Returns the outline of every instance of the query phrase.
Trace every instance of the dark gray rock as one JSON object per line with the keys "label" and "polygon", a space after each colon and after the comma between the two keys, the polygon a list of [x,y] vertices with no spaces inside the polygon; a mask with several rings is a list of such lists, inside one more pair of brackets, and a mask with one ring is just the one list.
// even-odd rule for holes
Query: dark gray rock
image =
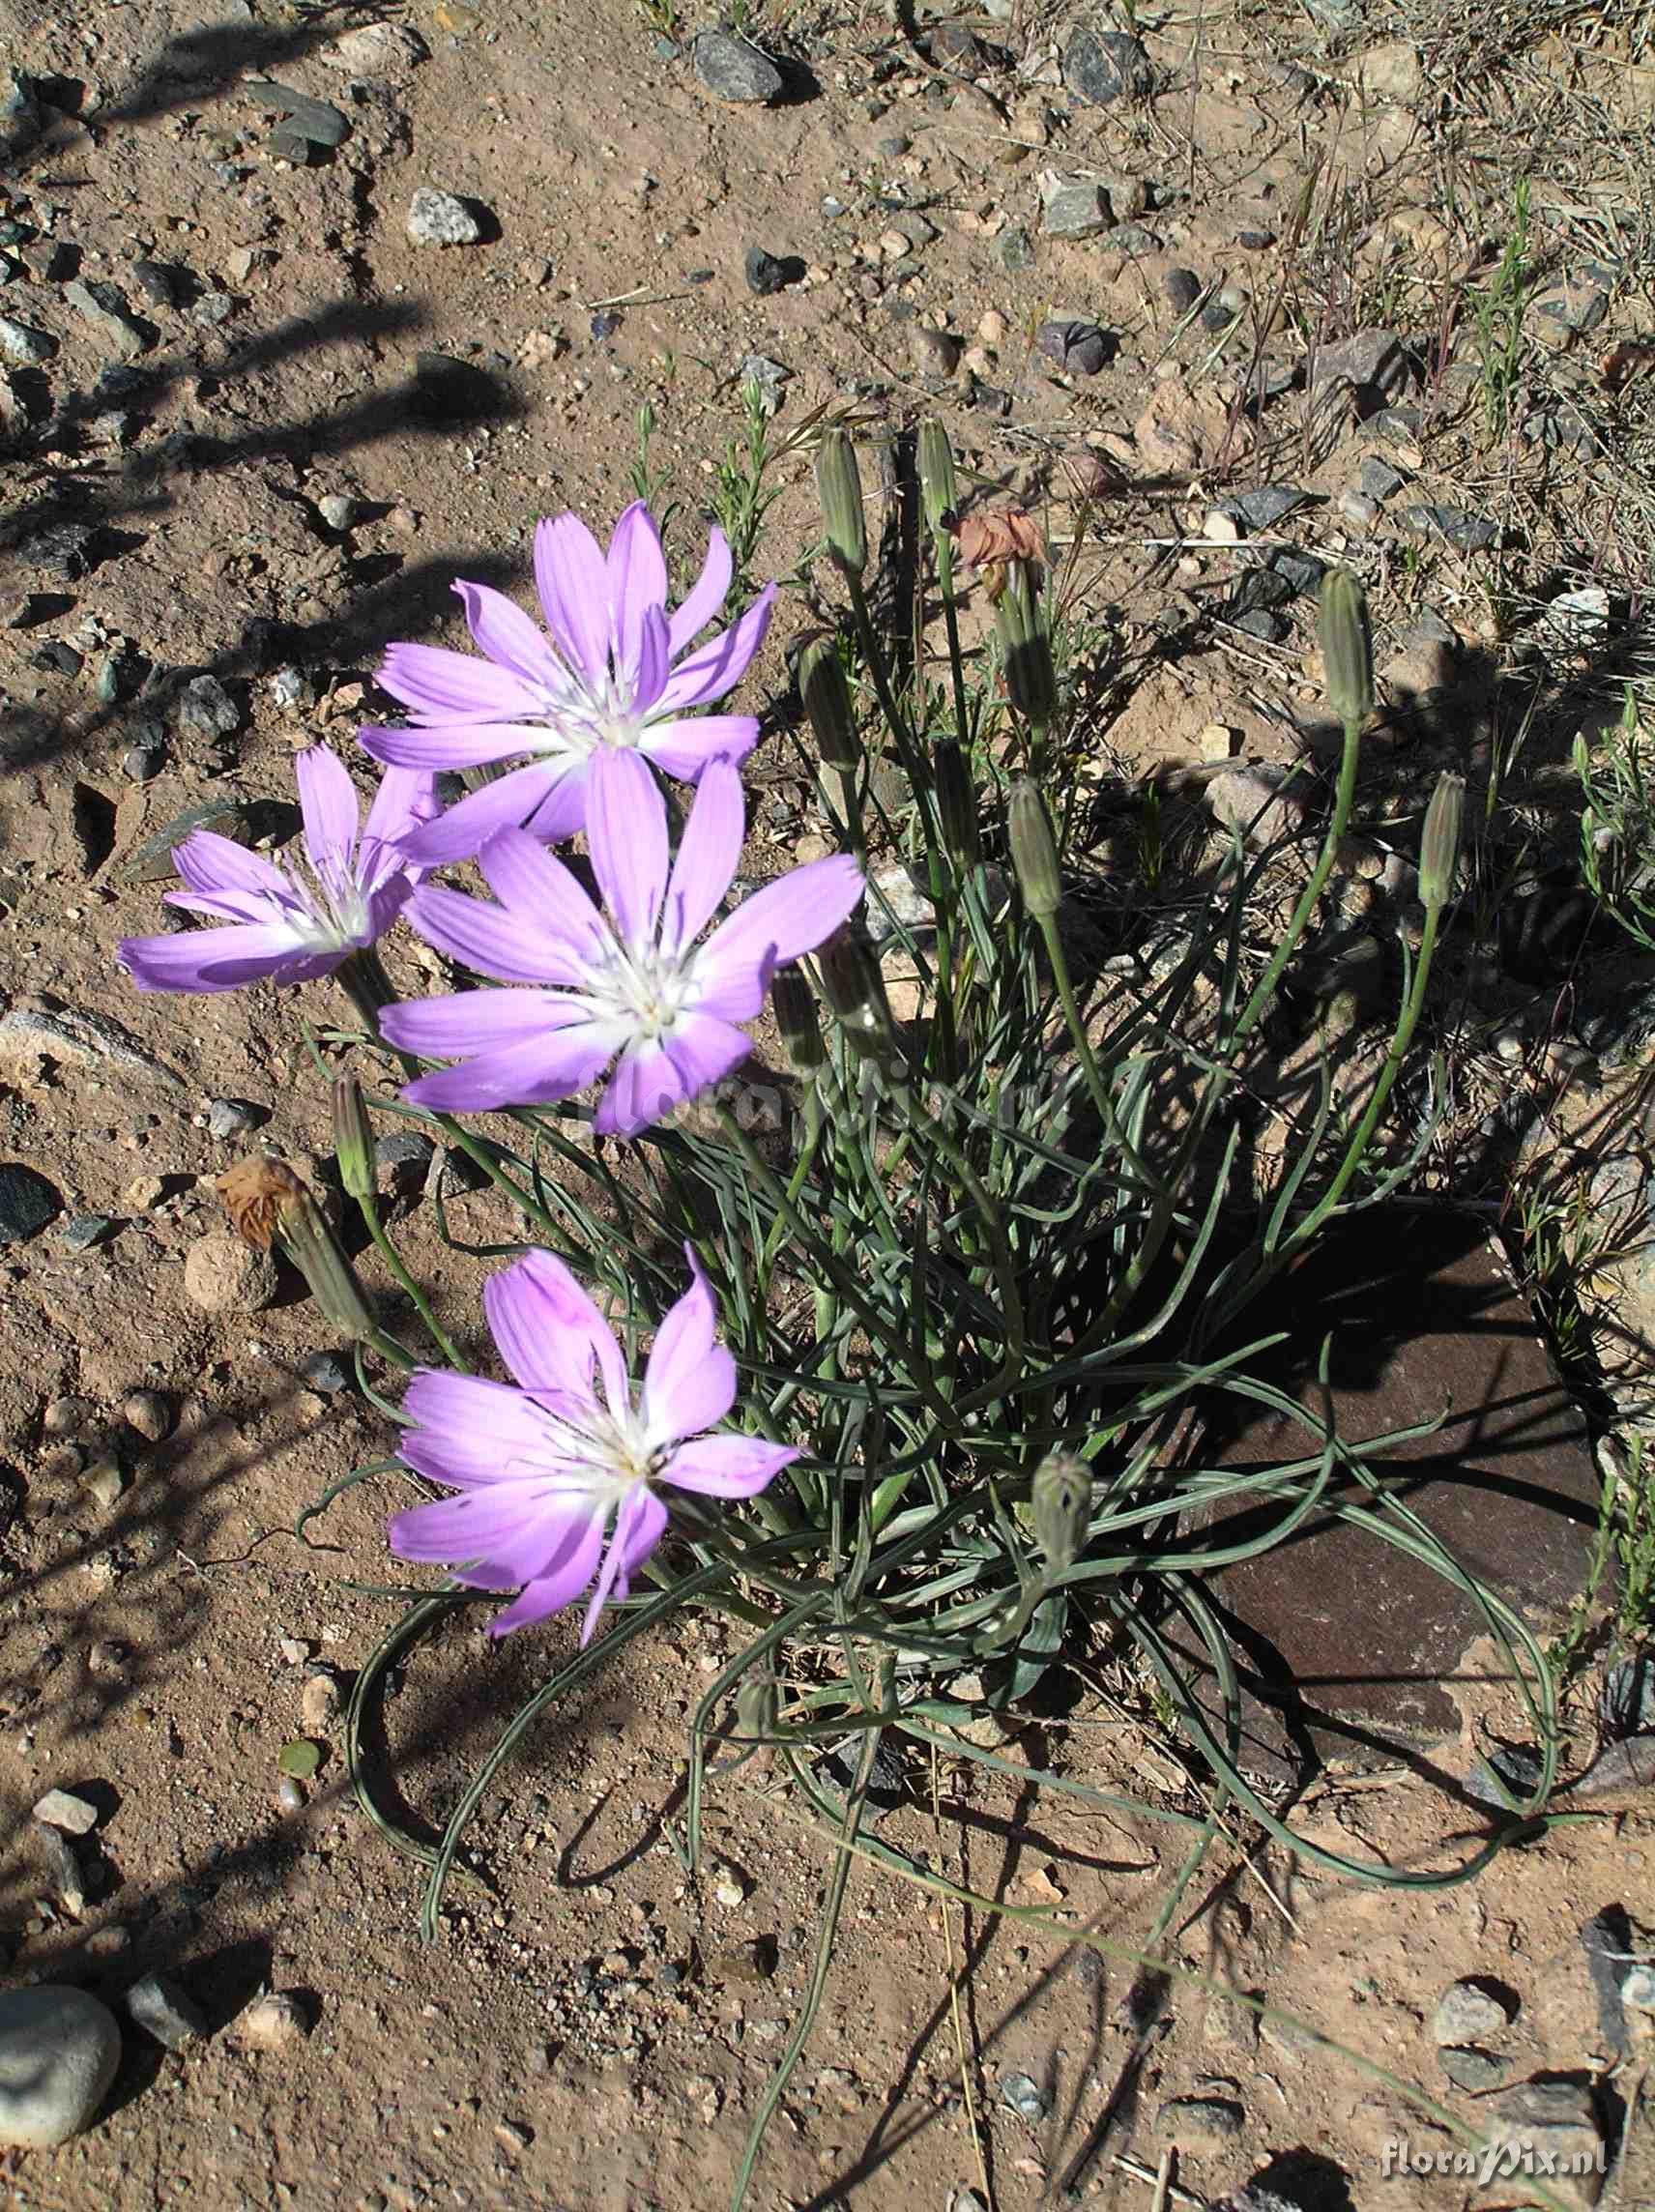
{"label": "dark gray rock", "polygon": [[43,1175],[18,1163],[0,1164],[0,1248],[27,1241],[39,1234],[63,1210],[61,1192]]}
{"label": "dark gray rock", "polygon": [[337,1395],[352,1388],[353,1381],[348,1362],[336,1352],[321,1352],[307,1355],[300,1364],[299,1373],[306,1387],[320,1396]]}
{"label": "dark gray rock", "polygon": [[1085,24],[1073,30],[1062,57],[1062,75],[1065,88],[1092,104],[1109,105],[1124,99],[1147,98],[1155,88],[1155,73],[1142,41],[1122,31],[1096,31]]}
{"label": "dark gray rock", "polygon": [[1019,225],[1014,225],[1002,232],[997,244],[997,254],[1002,268],[1009,273],[1016,274],[1031,268],[1034,262],[1033,247],[1026,229]]}
{"label": "dark gray rock", "polygon": [[1238,2138],[1245,2119],[1244,2108],[1237,2102],[1222,2097],[1189,2096],[1170,2099],[1159,2108],[1159,2131],[1192,2147],[1216,2144]]}
{"label": "dark gray rock", "polygon": [[285,118],[285,132],[322,148],[331,149],[342,143],[351,130],[346,116],[336,107],[269,79],[246,80],[241,89],[246,97]]}
{"label": "dark gray rock", "polygon": [[423,1190],[436,1150],[428,1139],[412,1131],[400,1131],[382,1136],[375,1144],[374,1155],[376,1171],[385,1179],[387,1188],[395,1196],[416,1197]]}
{"label": "dark gray rock", "polygon": [[131,361],[144,352],[155,338],[155,332],[135,318],[119,287],[105,280],[76,279],[64,286],[65,301],[125,360]]}
{"label": "dark gray rock", "polygon": [[1031,2126],[1044,2119],[1050,2109],[1049,2099],[1032,2079],[1025,2073],[1011,2072],[1002,2076],[999,2085],[1002,2102]]}
{"label": "dark gray rock", "polygon": [[132,278],[151,306],[171,309],[182,304],[189,285],[188,274],[175,266],[145,257],[131,264]]}
{"label": "dark gray rock", "polygon": [[73,521],[49,525],[25,538],[16,550],[23,563],[66,583],[77,582],[92,566],[97,533],[91,526]]}
{"label": "dark gray rock", "polygon": [[1402,473],[1378,456],[1369,456],[1363,460],[1358,473],[1358,488],[1366,497],[1379,504],[1403,487],[1407,480]]}
{"label": "dark gray rock", "polygon": [[177,2051],[207,2032],[206,2018],[189,1994],[172,1977],[154,1971],[136,1982],[127,1994],[126,2004],[130,2018],[170,2051]]}
{"label": "dark gray rock", "polygon": [[1597,2005],[1600,2030],[1613,2051],[1625,2054],[1628,2045],[1628,2029],[1623,1997],[1623,1986],[1638,1947],[1626,1908],[1613,1905],[1602,1910],[1581,1928],[1581,1938]]}
{"label": "dark gray rock", "polygon": [[1168,272],[1164,279],[1164,289],[1175,313],[1180,318],[1190,312],[1200,299],[1205,288],[1202,280],[1196,272],[1179,266]]}
{"label": "dark gray rock", "polygon": [[191,678],[181,690],[175,710],[179,728],[187,734],[212,742],[233,735],[240,729],[243,717],[241,706],[218,678],[209,673]]}
{"label": "dark gray rock", "polygon": [[1267,484],[1222,501],[1218,505],[1218,511],[1230,518],[1240,530],[1251,536],[1266,532],[1309,501],[1311,494],[1300,487],[1284,484]]}
{"label": "dark gray rock", "polygon": [[1411,535],[1423,540],[1442,539],[1457,550],[1468,552],[1490,548],[1497,543],[1501,535],[1499,523],[1487,516],[1438,504],[1418,504],[1404,509],[1400,518],[1403,527]]}
{"label": "dark gray rock", "polygon": [[1103,186],[1092,181],[1057,179],[1043,189],[1042,231],[1053,238],[1076,240],[1095,236],[1112,227],[1114,218],[1109,194]]}
{"label": "dark gray rock", "polygon": [[1599,1710],[1605,1731],[1611,1740],[1655,1732],[1655,1651],[1643,1650],[1619,1660],[1606,1674],[1600,1694]]}
{"label": "dark gray rock", "polygon": [[1037,350],[1064,372],[1091,376],[1101,371],[1118,350],[1118,341],[1094,323],[1083,320],[1049,320],[1040,326],[1035,340]]}
{"label": "dark gray rock", "polygon": [[75,1213],[67,1219],[61,1231],[62,1243],[72,1252],[78,1253],[93,1249],[104,1241],[115,1226],[113,1218],[100,1213]]}
{"label": "dark gray rock", "polygon": [[1481,1977],[1468,1977],[1451,1984],[1437,2003],[1433,2021],[1433,2033],[1438,2046],[1466,2046],[1485,2042],[1503,2033],[1515,2016],[1517,2007],[1508,1994]]}
{"label": "dark gray rock", "polygon": [[748,287],[756,296],[765,297],[781,292],[804,275],[804,264],[796,257],[773,255],[757,246],[747,248],[743,262],[743,274]]}
{"label": "dark gray rock", "polygon": [[1439,2060],[1444,2074],[1454,2085],[1470,2093],[1479,2093],[1497,2088],[1512,2071],[1513,2061],[1476,2047],[1442,2046],[1439,2051]]}
{"label": "dark gray rock", "polygon": [[735,103],[765,104],[776,102],[784,89],[781,73],[767,56],[746,41],[722,30],[710,30],[697,37],[694,48],[694,66],[701,82],[718,98]]}

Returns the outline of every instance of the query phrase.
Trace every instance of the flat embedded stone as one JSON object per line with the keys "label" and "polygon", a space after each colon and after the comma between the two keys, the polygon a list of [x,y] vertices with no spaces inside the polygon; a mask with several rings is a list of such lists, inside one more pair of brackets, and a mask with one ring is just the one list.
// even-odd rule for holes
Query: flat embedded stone
{"label": "flat embedded stone", "polygon": [[[1258,1366],[1320,1417],[1314,1368],[1321,1339],[1331,1332],[1330,1382],[1336,1430],[1350,1445],[1446,1414],[1440,1427],[1368,1463],[1465,1566],[1538,1626],[1561,1617],[1587,1585],[1601,1486],[1582,1419],[1556,1373],[1529,1310],[1481,1229],[1461,1215],[1386,1208],[1352,1217],[1246,1312],[1241,1326],[1255,1339],[1286,1328],[1296,1365]],[[1217,1571],[1205,1586],[1230,1624],[1243,1693],[1241,1762],[1255,1772],[1299,1774],[1317,1753],[1387,1759],[1395,1745],[1421,1746],[1458,1735],[1461,1714],[1449,1688],[1488,1627],[1476,1605],[1425,1565],[1360,1528],[1316,1515],[1281,1547]],[[1204,1464],[1261,1468],[1311,1454],[1306,1429],[1274,1412],[1228,1415],[1229,1398],[1209,1410],[1218,1425],[1203,1443]],[[1262,1532],[1283,1508],[1247,1502],[1217,1505],[1190,1533],[1217,1548]],[[1180,1631],[1171,1639],[1195,1664],[1203,1697],[1214,1700],[1209,1656]],[[1349,1501],[1364,1494],[1336,1479],[1329,1495]]]}

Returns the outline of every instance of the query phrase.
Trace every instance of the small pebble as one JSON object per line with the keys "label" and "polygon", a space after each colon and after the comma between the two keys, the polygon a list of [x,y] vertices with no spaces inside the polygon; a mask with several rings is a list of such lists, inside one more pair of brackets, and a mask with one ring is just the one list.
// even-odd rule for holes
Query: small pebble
{"label": "small pebble", "polygon": [[211,1315],[249,1314],[263,1310],[276,1296],[278,1285],[277,1266],[269,1252],[257,1250],[227,1233],[211,1233],[190,1245],[185,1264],[185,1288],[193,1304]]}
{"label": "small pebble", "polygon": [[128,1424],[137,1435],[149,1441],[160,1441],[169,1434],[174,1424],[173,1411],[167,1399],[158,1392],[150,1390],[134,1390],[123,1401],[122,1413]]}
{"label": "small pebble", "polygon": [[1467,1977],[1453,1983],[1441,1995],[1433,2018],[1433,2035],[1439,2046],[1466,2046],[1481,2043],[1503,2033],[1514,2016],[1514,2010],[1480,1980]]}
{"label": "small pebble", "polygon": [[299,1372],[307,1388],[322,1396],[336,1395],[353,1387],[353,1378],[347,1362],[334,1352],[320,1352],[308,1355],[300,1363]]}
{"label": "small pebble", "polygon": [[143,1977],[127,1992],[126,2006],[130,2017],[168,2050],[174,2052],[206,2033],[206,2019],[192,1998],[172,1977],[155,1971]]}
{"label": "small pebble", "polygon": [[1048,2099],[1032,2079],[1025,2073],[1012,2072],[1002,2077],[999,2086],[1002,2101],[1020,2117],[1031,2125],[1043,2120],[1049,2109]]}
{"label": "small pebble", "polygon": [[770,60],[748,42],[722,30],[708,30],[695,39],[694,68],[703,85],[720,99],[737,103],[767,104],[775,101],[783,90],[783,77]]}
{"label": "small pebble", "polygon": [[270,1118],[267,1110],[247,1101],[227,1097],[215,1097],[209,1101],[207,1109],[207,1126],[210,1134],[222,1142],[254,1130]]}
{"label": "small pebble", "polygon": [[329,1671],[311,1675],[305,1683],[301,1695],[302,1725],[307,1733],[327,1735],[342,1711],[340,1690],[336,1676]]}
{"label": "small pebble", "polygon": [[281,1778],[276,1792],[277,1804],[282,1811],[288,1813],[297,1813],[305,1809],[305,1799],[303,1788],[295,1778],[289,1776]]}
{"label": "small pebble", "polygon": [[462,246],[479,243],[484,232],[470,204],[457,196],[428,186],[415,189],[406,221],[407,236],[417,245],[443,247]]}
{"label": "small pebble", "polygon": [[714,1885],[714,1897],[721,1906],[733,1908],[741,1905],[745,1900],[747,1892],[742,1882],[728,1872],[719,1877]]}
{"label": "small pebble", "polygon": [[95,1417],[96,1408],[91,1400],[82,1396],[64,1396],[50,1401],[44,1409],[41,1424],[46,1434],[55,1437],[72,1437]]}
{"label": "small pebble", "polygon": [[236,2021],[233,2032],[236,2041],[248,2049],[275,2050],[290,2048],[305,2040],[311,2030],[310,2009],[298,1997],[286,1993],[271,1993],[254,2000]]}
{"label": "small pebble", "polygon": [[85,1797],[60,1788],[54,1788],[38,1800],[33,1809],[33,1818],[39,1824],[76,1836],[84,1836],[98,1824],[98,1807]]}

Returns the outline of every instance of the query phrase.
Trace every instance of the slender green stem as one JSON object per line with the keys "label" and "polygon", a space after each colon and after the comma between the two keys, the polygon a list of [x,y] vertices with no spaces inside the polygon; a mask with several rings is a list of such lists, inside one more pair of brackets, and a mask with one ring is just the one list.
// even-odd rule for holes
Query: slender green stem
{"label": "slender green stem", "polygon": [[458,1372],[468,1372],[466,1363],[438,1321],[425,1295],[408,1269],[383,1225],[377,1204],[371,1197],[362,1197],[357,1200],[359,1209],[374,1243],[406,1295],[410,1297],[426,1328],[448,1364]]}

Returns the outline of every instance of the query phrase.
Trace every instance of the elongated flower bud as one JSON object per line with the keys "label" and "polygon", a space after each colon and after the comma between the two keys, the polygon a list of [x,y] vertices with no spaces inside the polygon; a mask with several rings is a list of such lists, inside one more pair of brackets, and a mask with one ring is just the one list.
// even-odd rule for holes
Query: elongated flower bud
{"label": "elongated flower bud", "polygon": [[868,554],[861,483],[854,448],[845,431],[833,427],[823,434],[816,456],[815,469],[818,492],[829,551],[841,569],[859,577],[866,566]]}
{"label": "elongated flower bud", "polygon": [[800,694],[824,763],[834,770],[849,772],[858,766],[860,748],[850,688],[834,637],[825,634],[807,643],[798,657],[798,678]]}
{"label": "elongated flower bud", "polygon": [[1319,624],[1328,699],[1341,722],[1350,727],[1365,722],[1375,704],[1371,637],[1365,597],[1358,581],[1350,570],[1335,568],[1326,572],[1321,585]]}
{"label": "elongated flower bud", "polygon": [[848,1042],[858,1057],[888,1061],[895,1055],[895,1033],[878,955],[860,925],[852,922],[839,930],[818,952],[817,959],[824,1000],[843,1030]]}
{"label": "elongated flower bud", "polygon": [[1442,774],[1438,779],[1426,814],[1420,849],[1419,882],[1421,901],[1429,908],[1441,908],[1452,895],[1459,862],[1465,795],[1465,780],[1457,774]]}
{"label": "elongated flower bud", "polygon": [[1008,839],[1014,871],[1029,914],[1039,919],[1057,913],[1061,899],[1060,870],[1051,821],[1039,787],[1026,776],[1013,783],[1008,803]]}
{"label": "elongated flower bud", "polygon": [[963,869],[974,868],[980,858],[979,820],[975,795],[962,750],[956,741],[946,740],[938,746],[934,762],[934,777],[938,810],[944,846],[955,864]]}
{"label": "elongated flower bud", "polygon": [[332,1121],[334,1150],[340,1181],[347,1195],[359,1201],[373,1198],[377,1192],[373,1142],[360,1085],[352,1074],[336,1077],[331,1089]]}
{"label": "elongated flower bud", "polygon": [[1007,565],[1005,587],[996,602],[995,614],[1002,654],[1006,693],[1014,709],[1030,722],[1043,727],[1055,714],[1058,703],[1056,679],[1048,632],[1031,564],[1015,560]]}
{"label": "elongated flower bud", "polygon": [[269,1154],[242,1160],[216,1179],[216,1185],[235,1226],[246,1241],[265,1250],[275,1243],[303,1274],[320,1310],[331,1324],[352,1340],[366,1340],[377,1334],[377,1326],[353,1270],[307,1186],[287,1164]]}
{"label": "elongated flower bud", "polygon": [[1042,1461],[1031,1481],[1031,1499],[1035,1537],[1051,1573],[1060,1573],[1071,1566],[1085,1545],[1090,1518],[1091,1481],[1088,1465],[1073,1455],[1055,1451]]}
{"label": "elongated flower bud", "polygon": [[917,442],[917,468],[923,514],[928,528],[936,535],[944,530],[945,517],[952,515],[957,504],[957,490],[952,451],[945,429],[941,422],[929,419],[919,426]]}
{"label": "elongated flower bud", "polygon": [[771,1006],[790,1064],[801,1077],[812,1074],[826,1063],[827,1054],[818,1020],[814,997],[804,976],[798,967],[790,966],[778,971],[771,983]]}

